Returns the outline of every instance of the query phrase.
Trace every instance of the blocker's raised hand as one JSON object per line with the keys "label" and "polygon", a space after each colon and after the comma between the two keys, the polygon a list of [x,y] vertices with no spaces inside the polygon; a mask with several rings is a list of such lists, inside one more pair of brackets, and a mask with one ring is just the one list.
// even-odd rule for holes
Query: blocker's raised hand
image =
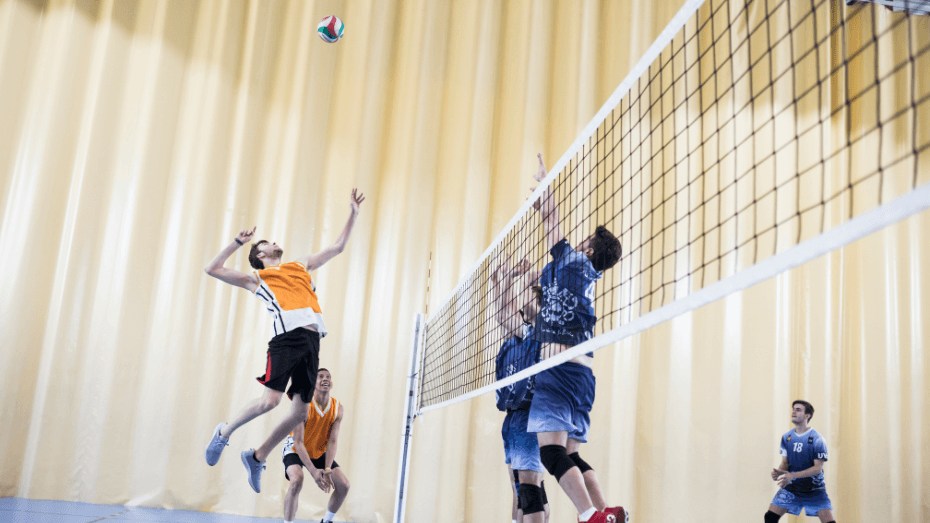
{"label": "blocker's raised hand", "polygon": [[350,208],[352,212],[358,214],[359,210],[361,204],[365,198],[363,193],[358,193],[357,189],[353,189],[351,195],[351,199]]}
{"label": "blocker's raised hand", "polygon": [[541,182],[547,175],[547,170],[542,157],[541,153],[538,153],[537,156],[539,160],[539,165],[537,173],[534,175],[534,179],[538,182]]}

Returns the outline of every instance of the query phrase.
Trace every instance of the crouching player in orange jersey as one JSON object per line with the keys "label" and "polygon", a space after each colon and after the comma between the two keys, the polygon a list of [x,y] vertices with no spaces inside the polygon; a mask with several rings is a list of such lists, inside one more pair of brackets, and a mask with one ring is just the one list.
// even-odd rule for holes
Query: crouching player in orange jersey
{"label": "crouching player in orange jersey", "polygon": [[331,523],[346,497],[349,489],[349,483],[335,459],[338,441],[339,430],[344,413],[343,407],[336,398],[331,397],[332,380],[330,372],[325,368],[318,371],[313,398],[305,424],[297,424],[292,434],[287,437],[283,451],[283,460],[286,478],[290,482],[284,503],[284,522],[289,523],[293,521],[298,507],[298,496],[302,488],[304,477],[302,468],[306,467],[318,487],[325,492],[333,491],[328,503],[327,512],[320,523]]}

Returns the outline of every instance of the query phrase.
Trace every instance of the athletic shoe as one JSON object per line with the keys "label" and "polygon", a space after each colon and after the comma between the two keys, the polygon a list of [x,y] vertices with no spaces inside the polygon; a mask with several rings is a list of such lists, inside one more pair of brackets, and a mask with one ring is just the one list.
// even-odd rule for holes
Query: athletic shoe
{"label": "athletic shoe", "polygon": [[213,466],[217,463],[223,451],[225,446],[228,446],[228,438],[220,435],[220,429],[226,423],[219,423],[216,427],[205,452],[206,461],[208,465]]}
{"label": "athletic shoe", "polygon": [[629,523],[629,514],[623,507],[617,506],[619,507],[610,507],[606,508],[604,512],[606,513],[615,515],[617,523]]}
{"label": "athletic shoe", "polygon": [[624,523],[624,520],[618,518],[618,516],[612,512],[609,511],[612,509],[608,509],[604,511],[599,511],[594,514],[590,518],[587,523]]}
{"label": "athletic shoe", "polygon": [[253,449],[241,452],[241,459],[247,470],[249,475],[248,480],[249,484],[256,493],[260,493],[260,484],[262,471],[266,468],[264,462],[258,462],[254,456],[255,450]]}

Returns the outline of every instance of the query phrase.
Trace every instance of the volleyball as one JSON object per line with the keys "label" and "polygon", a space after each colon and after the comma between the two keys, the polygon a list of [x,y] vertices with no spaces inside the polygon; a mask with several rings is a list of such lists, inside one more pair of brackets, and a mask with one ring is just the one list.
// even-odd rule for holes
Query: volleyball
{"label": "volleyball", "polygon": [[344,25],[341,19],[332,15],[323,18],[318,26],[318,34],[323,40],[329,43],[334,43],[343,37]]}

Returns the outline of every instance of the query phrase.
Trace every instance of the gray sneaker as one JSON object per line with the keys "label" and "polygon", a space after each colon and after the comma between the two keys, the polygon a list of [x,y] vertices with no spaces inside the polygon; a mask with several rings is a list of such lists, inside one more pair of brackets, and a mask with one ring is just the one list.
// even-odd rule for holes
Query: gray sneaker
{"label": "gray sneaker", "polygon": [[241,459],[247,470],[249,475],[248,480],[249,484],[256,493],[260,493],[260,483],[262,471],[266,468],[264,462],[258,462],[254,457],[255,450],[253,449],[241,452]]}
{"label": "gray sneaker", "polygon": [[228,438],[220,435],[220,430],[226,423],[219,423],[216,427],[209,443],[206,448],[205,455],[206,461],[208,465],[213,466],[217,463],[223,451],[225,446],[228,446]]}

